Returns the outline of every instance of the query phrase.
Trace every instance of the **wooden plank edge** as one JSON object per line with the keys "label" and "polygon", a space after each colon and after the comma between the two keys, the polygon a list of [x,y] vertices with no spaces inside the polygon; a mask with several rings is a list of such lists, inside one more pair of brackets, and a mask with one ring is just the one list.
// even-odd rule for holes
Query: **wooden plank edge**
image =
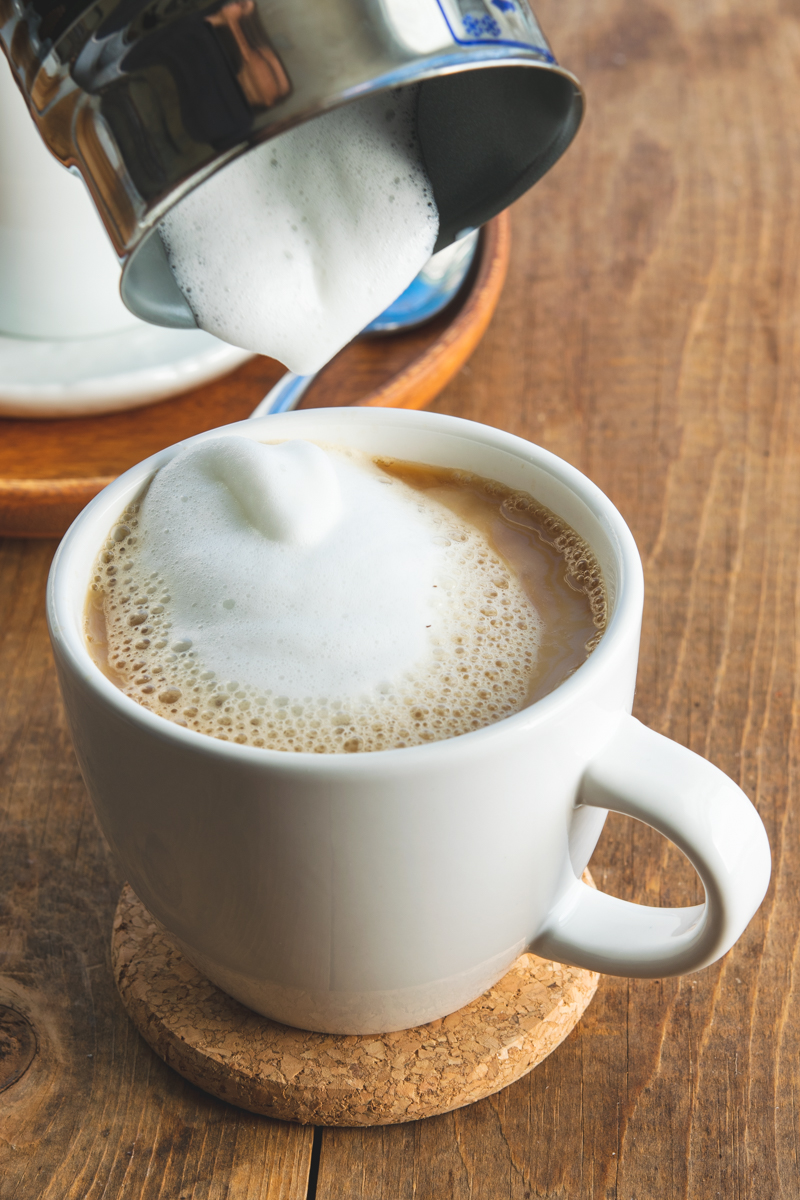
{"label": "wooden plank edge", "polygon": [[423,408],[433,400],[468,360],[484,335],[497,306],[506,277],[510,258],[511,226],[509,213],[505,211],[485,226],[482,234],[481,261],[467,300],[455,319],[433,346],[426,349],[420,357],[387,383],[353,405],[361,406]]}
{"label": "wooden plank edge", "polygon": [[0,537],[60,538],[82,509],[105,487],[114,480],[114,476],[103,476],[55,480],[25,479],[0,481]]}

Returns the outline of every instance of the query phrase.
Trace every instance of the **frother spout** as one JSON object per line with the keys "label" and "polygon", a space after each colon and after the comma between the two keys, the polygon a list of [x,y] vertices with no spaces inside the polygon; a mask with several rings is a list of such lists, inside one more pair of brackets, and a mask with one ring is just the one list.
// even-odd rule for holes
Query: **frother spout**
{"label": "frother spout", "polygon": [[198,327],[195,317],[176,281],[169,264],[167,254],[157,230],[148,235],[133,254],[121,281],[121,295],[126,307],[138,317],[153,324],[167,327],[191,329]]}

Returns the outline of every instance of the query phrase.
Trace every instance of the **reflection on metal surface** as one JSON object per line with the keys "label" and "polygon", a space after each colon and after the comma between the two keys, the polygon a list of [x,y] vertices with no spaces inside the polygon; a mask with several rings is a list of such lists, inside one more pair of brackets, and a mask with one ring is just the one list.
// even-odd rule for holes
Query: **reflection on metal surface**
{"label": "reflection on metal surface", "polygon": [[375,334],[398,332],[415,327],[433,318],[449,304],[461,287],[474,260],[478,245],[479,231],[474,230],[455,243],[434,255],[400,296],[365,328],[364,333]]}
{"label": "reflection on metal surface", "polygon": [[385,19],[398,41],[405,47],[415,53],[428,54],[443,50],[452,39],[444,14],[438,4],[430,5],[411,5],[405,0],[378,0],[382,5]]}
{"label": "reflection on metal surface", "polygon": [[270,108],[277,102],[290,94],[291,85],[281,62],[262,27],[253,0],[235,0],[224,5],[216,14],[205,18],[208,24],[219,31],[229,30],[242,63],[235,74],[247,102],[253,107]]}
{"label": "reflection on metal surface", "polygon": [[541,29],[527,4],[518,0],[437,0],[438,6],[453,38],[461,44],[481,44],[526,47],[532,44],[540,44],[546,47]]}

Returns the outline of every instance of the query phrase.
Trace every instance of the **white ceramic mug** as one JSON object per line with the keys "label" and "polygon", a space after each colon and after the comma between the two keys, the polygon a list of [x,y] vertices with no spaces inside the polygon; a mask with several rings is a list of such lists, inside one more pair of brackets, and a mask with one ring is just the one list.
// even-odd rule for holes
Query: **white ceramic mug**
{"label": "white ceramic mug", "polygon": [[[432,413],[364,408],[294,412],[234,425],[198,437],[241,436],[272,441],[298,437],[441,466],[462,468],[529,492],[568,521],[592,546],[602,566],[610,599],[610,623],[597,649],[572,677],[531,707],[483,729],[450,740],[376,753],[329,755],[276,752],[216,740],[163,720],[124,695],[94,665],[83,642],[82,613],[96,553],[119,515],[179,448],[174,446],[130,470],[98,496],[76,520],[58,550],[50,576],[47,616],[75,750],[103,830],[139,897],[207,977],[245,1004],[283,1023],[321,1031],[368,1034],[421,1024],[452,1012],[495,983],[523,950],[608,973],[655,977],[693,971],[712,962],[731,948],[760,904],[770,877],[770,855],[764,826],[744,793],[715,766],[631,718],[643,597],[642,567],[631,533],[609,500],[577,470],[535,445],[495,429]],[[580,881],[609,808],[642,820],[675,842],[693,863],[705,887],[705,905],[674,910],[636,906],[589,888]]]}

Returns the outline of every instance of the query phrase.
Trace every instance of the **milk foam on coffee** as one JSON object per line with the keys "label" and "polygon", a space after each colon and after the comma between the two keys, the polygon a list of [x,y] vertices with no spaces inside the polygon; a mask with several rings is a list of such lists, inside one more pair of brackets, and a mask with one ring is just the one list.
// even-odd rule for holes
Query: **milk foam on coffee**
{"label": "milk foam on coffee", "polygon": [[124,692],[161,715],[213,736],[275,749],[329,752],[378,749],[414,744],[468,732],[518,710],[526,701],[541,631],[540,619],[519,581],[484,535],[437,502],[389,475],[364,454],[296,441],[271,446],[232,436],[187,447],[156,475],[143,499],[125,510],[99,556],[91,592],[104,610],[109,672]]}
{"label": "milk foam on coffee", "polygon": [[415,87],[357,101],[307,122],[234,160],[176,206],[159,226],[174,275],[201,327],[232,344],[273,356],[301,375],[316,371],[400,295],[431,256],[438,233],[438,215],[416,140],[414,119]]}

